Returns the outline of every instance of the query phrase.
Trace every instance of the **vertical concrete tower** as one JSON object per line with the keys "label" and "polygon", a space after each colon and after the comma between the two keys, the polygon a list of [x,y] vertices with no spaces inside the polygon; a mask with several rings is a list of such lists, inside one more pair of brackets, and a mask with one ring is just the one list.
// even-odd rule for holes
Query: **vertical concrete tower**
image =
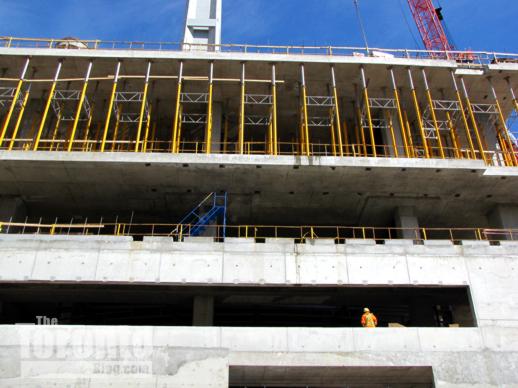
{"label": "vertical concrete tower", "polygon": [[184,37],[183,41],[184,45],[197,45],[200,50],[214,51],[219,49],[212,47],[204,47],[204,45],[220,45],[221,40],[222,0],[187,0],[187,9],[185,27]]}

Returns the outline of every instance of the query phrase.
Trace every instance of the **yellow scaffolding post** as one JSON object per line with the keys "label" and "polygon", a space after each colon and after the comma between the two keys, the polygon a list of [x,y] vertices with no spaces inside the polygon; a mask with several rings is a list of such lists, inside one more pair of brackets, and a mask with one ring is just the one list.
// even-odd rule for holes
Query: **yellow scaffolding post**
{"label": "yellow scaffolding post", "polygon": [[0,147],[1,149],[6,134],[8,129],[9,124],[15,108],[18,102],[18,100],[23,84],[31,59],[27,58],[23,68],[13,96],[13,99],[11,103],[0,133]]}
{"label": "yellow scaffolding post", "polygon": [[425,155],[426,158],[430,158],[430,153],[428,144],[424,128],[423,123],[421,112],[413,79],[411,70],[412,69],[408,68],[408,72],[411,90],[412,96],[417,117],[418,124],[423,144]]}
{"label": "yellow scaffolding post", "polygon": [[28,103],[29,98],[31,89],[31,85],[30,84],[26,91],[18,116],[9,146],[8,150],[11,151],[14,147],[16,140],[17,135],[24,115],[25,109]]}
{"label": "yellow scaffolding post", "polygon": [[244,153],[244,143],[245,121],[245,109],[246,87],[246,67],[245,63],[242,63],[241,79],[240,84],[241,82],[240,106],[239,121],[239,129],[238,127],[239,132],[238,137],[239,149],[239,153],[242,154]]}
{"label": "yellow scaffolding post", "polygon": [[47,100],[43,113],[42,117],[37,133],[33,148],[34,151],[37,151],[41,138],[44,128],[45,124],[52,101],[53,100],[56,87],[62,67],[63,62],[59,60],[57,69],[54,77],[52,83]]}
{"label": "yellow scaffolding post", "polygon": [[273,138],[273,155],[278,155],[278,128],[277,105],[277,98],[276,75],[276,66],[274,63],[272,66],[272,116]]}
{"label": "yellow scaffolding post", "polygon": [[149,108],[147,116],[146,126],[145,128],[143,144],[142,148],[142,152],[147,152],[148,139],[149,135],[150,127],[151,123],[151,119],[152,105],[150,105]]}
{"label": "yellow scaffolding post", "polygon": [[[332,66],[331,67],[332,87],[333,91],[334,107],[334,112],[338,141],[339,150],[339,154],[342,158],[344,156],[343,149],[343,143],[341,131],[341,122],[338,96],[336,79],[335,68],[336,67]],[[334,134],[334,129],[333,132]]]}
{"label": "yellow scaffolding post", "polygon": [[115,126],[112,139],[112,143],[111,150],[112,152],[115,151],[118,134],[119,129],[122,110],[122,106],[119,104],[117,111],[116,120]]}
{"label": "yellow scaffolding post", "polygon": [[504,132],[505,136],[509,146],[510,152],[510,158],[513,166],[518,166],[518,159],[514,151],[513,142],[510,135],[509,131],[502,109],[495,89],[492,83],[490,77],[488,80],[498,113],[499,118],[501,123],[501,127]]}
{"label": "yellow scaffolding post", "polygon": [[454,148],[455,156],[458,160],[462,158],[462,154],[460,148],[459,139],[456,130],[455,126],[451,118],[450,112],[447,111],[446,113],[449,129],[450,127],[450,134]]}
{"label": "yellow scaffolding post", "polygon": [[513,166],[513,162],[511,158],[507,143],[502,136],[501,131],[498,127],[496,130],[497,137],[504,159],[506,166]]}
{"label": "yellow scaffolding post", "polygon": [[116,94],[118,81],[120,73],[121,65],[121,61],[118,61],[116,68],[112,89],[108,106],[107,111],[104,130],[103,135],[101,147],[100,151],[103,152],[105,151],[106,142],[108,134],[110,122],[111,117]]}
{"label": "yellow scaffolding post", "polygon": [[102,126],[102,122],[100,121],[98,121],[96,127],[95,135],[94,139],[94,143],[90,149],[91,150],[92,150],[98,146],[99,142],[99,137],[101,133]]}
{"label": "yellow scaffolding post", "polygon": [[377,157],[376,145],[375,141],[371,110],[370,107],[370,102],[369,98],[367,82],[365,72],[365,70],[363,66],[360,67],[361,74],[361,78],[363,90],[364,103],[365,103],[368,122],[371,142],[371,146],[373,151],[373,157]]}
{"label": "yellow scaffolding post", "polygon": [[93,115],[94,105],[92,105],[91,109],[87,122],[85,129],[84,139],[83,140],[83,145],[82,149],[84,153],[85,152],[88,150],[88,139],[92,121],[93,117]]}
{"label": "yellow scaffolding post", "polygon": [[436,113],[434,108],[433,101],[427,78],[426,73],[424,69],[422,69],[422,74],[429,106],[430,111],[436,134],[439,148],[440,155],[442,159],[445,159],[445,154],[444,150],[439,126]]}
{"label": "yellow scaffolding post", "polygon": [[[332,150],[333,156],[337,156],[336,147],[337,144],[336,143],[334,115],[333,109],[331,108],[329,113],[330,117],[330,130]],[[340,132],[339,129],[338,132]]]}
{"label": "yellow scaffolding post", "polygon": [[465,111],[464,104],[462,100],[454,72],[450,70],[450,73],[453,83],[457,99],[459,106],[459,111],[460,111],[467,138],[470,148],[471,152],[471,156],[475,159],[477,159],[476,153],[467,118]]}
{"label": "yellow scaffolding post", "polygon": [[387,113],[388,118],[388,122],[391,135],[391,138],[393,146],[394,152],[394,156],[397,158],[399,158],[399,154],[396,140],[392,117],[391,117],[390,113]]}
{"label": "yellow scaffolding post", "polygon": [[413,157],[409,148],[406,131],[405,122],[403,116],[400,97],[396,82],[394,71],[392,68],[389,69],[393,88],[393,92],[397,110],[400,129],[404,146],[405,155],[408,157]]}
{"label": "yellow scaffolding post", "polygon": [[60,110],[57,117],[53,132],[51,144],[49,148],[49,151],[52,151],[54,147],[54,143],[59,129],[60,123],[61,125],[62,115],[61,110]]}
{"label": "yellow scaffolding post", "polygon": [[407,132],[407,137],[408,141],[409,151],[412,156],[413,157],[417,156],[416,155],[414,147],[412,133],[410,124],[406,110],[403,111],[403,112],[405,124],[405,129]]}
{"label": "yellow scaffolding post", "polygon": [[180,112],[178,120],[178,136],[176,140],[176,148],[175,152],[178,153],[180,152],[181,144],[182,128],[183,118],[182,120],[183,114],[183,107],[184,106],[180,105]]}
{"label": "yellow scaffolding post", "polygon": [[309,128],[308,115],[307,98],[307,94],[305,73],[305,69],[304,64],[301,64],[301,80],[302,102],[302,111],[303,121],[302,119],[303,124],[302,128],[303,132],[302,133],[303,137],[305,154],[310,157],[310,149]]}
{"label": "yellow scaffolding post", "polygon": [[179,68],[177,91],[176,101],[175,112],[173,127],[172,139],[171,152],[176,153],[177,151],[177,141],[179,125],[179,119],[181,104],[181,100],[183,84],[183,71],[184,65],[183,61],[180,61]]}
{"label": "yellow scaffolding post", "polygon": [[357,117],[359,129],[361,137],[361,145],[363,149],[363,156],[368,156],[367,151],[367,146],[364,128],[363,129],[363,124],[361,110],[359,104],[356,104]]}
{"label": "yellow scaffolding post", "polygon": [[151,60],[148,63],[145,80],[144,90],[142,96],[142,100],[140,110],[139,120],[137,130],[136,143],[134,152],[139,152],[140,148],[140,141],[142,129],[143,122],[146,109],[148,89],[149,89],[149,83],[151,68]]}
{"label": "yellow scaffolding post", "polygon": [[88,66],[80,96],[75,115],[70,135],[68,147],[67,151],[70,152],[72,151],[75,136],[77,129],[78,123],[81,115],[86,94],[90,76],[93,65],[93,61],[90,61]]}
{"label": "yellow scaffolding post", "polygon": [[482,140],[476,120],[470,99],[468,93],[463,77],[460,78],[466,102],[476,137],[479,149],[479,151],[483,161],[487,163],[484,146],[483,145]]}
{"label": "yellow scaffolding post", "polygon": [[207,155],[211,153],[212,140],[213,112],[213,85],[214,67],[214,63],[210,61],[209,74],[209,81],[208,104],[207,115],[206,132],[205,141],[206,145],[205,149]]}

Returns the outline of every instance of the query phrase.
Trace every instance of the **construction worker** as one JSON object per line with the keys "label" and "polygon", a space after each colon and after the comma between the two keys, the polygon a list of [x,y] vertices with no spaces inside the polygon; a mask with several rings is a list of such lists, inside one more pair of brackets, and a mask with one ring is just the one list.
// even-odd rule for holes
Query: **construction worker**
{"label": "construction worker", "polygon": [[373,328],[377,327],[378,323],[376,316],[372,313],[370,311],[368,307],[364,308],[364,313],[362,316],[361,321],[361,325],[364,327],[369,328]]}

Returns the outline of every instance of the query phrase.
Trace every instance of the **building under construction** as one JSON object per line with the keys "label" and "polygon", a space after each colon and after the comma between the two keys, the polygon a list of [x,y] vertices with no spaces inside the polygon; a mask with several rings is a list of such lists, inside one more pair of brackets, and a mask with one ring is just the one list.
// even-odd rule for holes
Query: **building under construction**
{"label": "building under construction", "polygon": [[[221,45],[221,0],[189,0],[183,43],[144,43],[6,38],[0,40],[0,386],[11,387],[278,387],[518,387],[518,144],[511,128],[518,109],[518,54],[440,50],[386,50],[367,48]],[[365,306],[379,317],[377,329],[363,329],[359,322]]]}

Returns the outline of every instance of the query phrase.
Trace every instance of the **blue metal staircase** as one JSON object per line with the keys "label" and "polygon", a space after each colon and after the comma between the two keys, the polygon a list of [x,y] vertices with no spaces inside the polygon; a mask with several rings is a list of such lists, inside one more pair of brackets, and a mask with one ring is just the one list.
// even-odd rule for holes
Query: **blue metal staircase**
{"label": "blue metal staircase", "polygon": [[180,226],[183,230],[183,234],[190,236],[202,236],[205,231],[212,225],[216,225],[220,226],[217,237],[221,237],[225,238],[226,232],[226,220],[227,198],[227,193],[219,194],[214,192],[210,194],[191,211],[180,221],[178,226],[173,233],[178,233]]}

